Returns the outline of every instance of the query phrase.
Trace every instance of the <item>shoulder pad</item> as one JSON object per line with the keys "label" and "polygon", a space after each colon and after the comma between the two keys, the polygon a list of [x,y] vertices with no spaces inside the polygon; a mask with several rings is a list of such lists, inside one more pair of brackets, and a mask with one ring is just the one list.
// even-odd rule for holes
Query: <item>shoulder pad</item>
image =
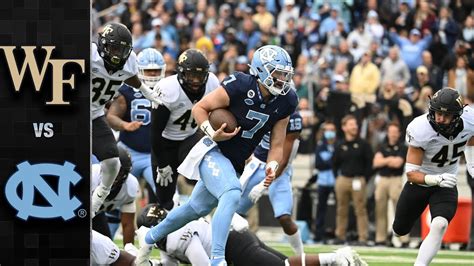
{"label": "shoulder pad", "polygon": [[465,128],[469,127],[470,131],[472,131],[474,135],[474,108],[473,108],[469,106],[465,106],[464,109],[463,113],[460,117],[464,120],[463,121]]}
{"label": "shoulder pad", "polygon": [[174,75],[167,77],[160,80],[155,86],[155,90],[158,90],[159,94],[159,99],[167,106],[173,103],[178,99],[181,89],[181,88],[178,81],[177,80],[177,75]]}
{"label": "shoulder pad", "polygon": [[132,51],[126,63],[123,68],[123,70],[132,74],[133,75],[139,74],[138,73],[138,69],[137,58],[135,52]]}
{"label": "shoulder pad", "polygon": [[406,135],[406,141],[408,145],[416,147],[425,148],[425,146],[430,140],[432,134],[429,134],[428,130],[432,128],[431,127],[425,114],[422,115],[417,117],[407,126]]}
{"label": "shoulder pad", "polygon": [[220,86],[220,83],[217,77],[214,73],[210,72],[209,71],[209,75],[208,80],[206,85],[211,88],[214,89]]}

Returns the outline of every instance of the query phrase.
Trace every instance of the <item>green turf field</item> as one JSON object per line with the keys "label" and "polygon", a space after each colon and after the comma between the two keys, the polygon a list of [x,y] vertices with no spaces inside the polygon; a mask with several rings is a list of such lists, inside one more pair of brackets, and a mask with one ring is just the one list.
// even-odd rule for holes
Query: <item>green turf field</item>
{"label": "green turf field", "polygon": [[[355,247],[355,249],[368,264],[372,266],[383,265],[412,266],[417,255],[417,249],[402,249],[392,248],[370,247]],[[461,266],[471,265],[474,266],[474,252],[441,250],[430,265],[438,265]],[[305,253],[310,254],[314,254],[320,252],[329,252],[341,247],[342,246],[316,245],[305,245]],[[294,255],[289,244],[281,243],[268,243],[268,245],[288,256]],[[153,260],[159,258],[159,250],[153,250],[152,255]],[[120,248],[123,246],[121,241],[115,241]]]}

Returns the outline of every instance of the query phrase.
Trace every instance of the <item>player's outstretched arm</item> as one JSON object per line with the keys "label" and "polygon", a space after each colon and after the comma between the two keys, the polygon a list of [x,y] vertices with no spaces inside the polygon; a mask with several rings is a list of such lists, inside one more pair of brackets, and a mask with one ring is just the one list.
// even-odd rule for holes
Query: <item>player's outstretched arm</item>
{"label": "player's outstretched arm", "polygon": [[227,108],[230,103],[230,99],[227,93],[224,88],[221,86],[215,90],[202,98],[198,103],[196,103],[192,109],[192,114],[196,122],[200,127],[203,132],[210,137],[215,141],[222,141],[227,140],[233,137],[240,131],[240,127],[237,127],[234,132],[228,133],[224,132],[224,128],[226,127],[226,123],[222,124],[221,128],[214,130],[210,124],[209,119],[209,113],[216,109],[223,108]]}
{"label": "player's outstretched arm", "polygon": [[123,118],[127,109],[127,104],[124,95],[119,95],[112,103],[109,108],[106,118],[111,128],[117,131],[134,131],[138,129],[142,125],[142,121],[135,121],[129,122],[122,120],[122,116]]}
{"label": "player's outstretched arm", "polygon": [[276,122],[271,131],[270,148],[268,154],[266,168],[266,175],[264,184],[268,187],[273,181],[276,176],[276,173],[282,160],[283,156],[283,149],[286,137],[286,130],[289,119],[289,116]]}
{"label": "player's outstretched arm", "polygon": [[143,95],[143,96],[151,101],[156,105],[160,104],[159,96],[159,92],[150,88],[141,82],[137,75],[135,75],[124,81],[124,83],[139,90]]}

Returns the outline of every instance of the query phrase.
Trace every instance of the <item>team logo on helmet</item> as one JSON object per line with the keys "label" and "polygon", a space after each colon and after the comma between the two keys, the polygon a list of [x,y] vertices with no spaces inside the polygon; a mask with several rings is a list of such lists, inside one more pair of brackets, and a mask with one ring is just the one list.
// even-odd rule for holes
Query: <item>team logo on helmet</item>
{"label": "team logo on helmet", "polygon": [[113,28],[112,28],[111,24],[107,24],[104,28],[102,33],[101,34],[102,37],[104,37],[110,33],[113,32]]}

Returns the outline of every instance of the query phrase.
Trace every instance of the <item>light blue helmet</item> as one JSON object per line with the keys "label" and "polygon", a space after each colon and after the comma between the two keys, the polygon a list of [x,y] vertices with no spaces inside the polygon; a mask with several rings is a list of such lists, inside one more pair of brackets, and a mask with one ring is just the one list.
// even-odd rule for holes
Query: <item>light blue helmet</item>
{"label": "light blue helmet", "polygon": [[268,89],[272,95],[285,95],[290,91],[292,79],[294,72],[292,65],[292,61],[288,53],[280,47],[273,45],[267,45],[255,50],[250,67],[250,72],[258,77],[258,82]]}
{"label": "light blue helmet", "polygon": [[[154,87],[160,79],[164,78],[166,69],[166,65],[163,57],[161,53],[157,50],[153,48],[146,48],[139,53],[137,57],[137,61],[139,70],[138,76],[141,81],[147,86]],[[155,73],[144,73],[148,70],[155,70]]]}

